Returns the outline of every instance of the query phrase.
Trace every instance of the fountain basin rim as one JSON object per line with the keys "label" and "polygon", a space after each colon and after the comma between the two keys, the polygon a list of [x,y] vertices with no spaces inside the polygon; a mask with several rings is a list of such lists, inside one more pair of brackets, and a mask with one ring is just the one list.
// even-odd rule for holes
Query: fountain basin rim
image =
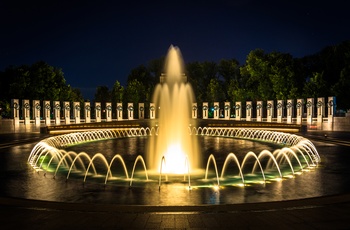
{"label": "fountain basin rim", "polygon": [[281,210],[308,209],[316,208],[328,205],[344,203],[350,203],[350,193],[343,193],[339,194],[290,200],[274,201],[248,203],[228,204],[224,204],[214,205],[210,204],[194,205],[178,205],[180,206],[173,205],[169,206],[149,205],[131,205],[111,204],[81,203],[61,202],[20,198],[14,197],[0,197],[0,204],[3,206],[47,210],[64,211],[95,212],[106,213],[104,212],[123,213],[153,213],[157,212],[162,213],[169,213],[173,214],[178,213],[199,213],[208,212],[212,213],[221,212],[233,212],[237,213],[242,212],[268,212]]}

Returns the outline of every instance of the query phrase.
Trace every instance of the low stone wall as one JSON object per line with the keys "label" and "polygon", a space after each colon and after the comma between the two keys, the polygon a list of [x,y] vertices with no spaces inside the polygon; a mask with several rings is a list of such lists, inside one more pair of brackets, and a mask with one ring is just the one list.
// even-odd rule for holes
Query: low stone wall
{"label": "low stone wall", "polygon": [[345,116],[347,117],[334,117],[334,120],[332,130],[335,131],[350,131],[350,116]]}

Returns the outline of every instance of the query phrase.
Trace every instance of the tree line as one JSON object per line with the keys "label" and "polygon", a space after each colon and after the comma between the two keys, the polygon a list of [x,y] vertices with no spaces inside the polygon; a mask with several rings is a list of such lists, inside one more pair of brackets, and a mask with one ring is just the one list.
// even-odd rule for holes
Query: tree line
{"label": "tree line", "polygon": [[[268,53],[261,49],[252,50],[247,56],[245,63],[241,65],[236,59],[223,59],[218,62],[209,61],[199,62],[185,63],[185,74],[194,91],[197,103],[200,104],[205,101],[212,102],[234,101],[280,100],[304,98],[311,98],[337,96],[337,109],[346,110],[350,109],[350,53],[350,40],[336,45],[326,47],[317,53],[300,58],[294,58],[290,53],[272,52]],[[0,73],[0,105],[3,115],[10,111],[9,99],[15,98],[67,101],[84,101],[80,89],[74,88],[67,84],[61,69],[50,65],[42,61],[32,64],[34,65],[10,66]],[[118,102],[126,103],[131,102],[136,105],[140,102],[148,103],[152,101],[153,90],[159,82],[159,78],[164,71],[165,56],[150,61],[147,65],[141,65],[131,70],[127,78],[126,86],[122,86],[117,79],[111,89],[107,86],[97,86],[94,101],[105,102],[110,102],[114,105]]]}

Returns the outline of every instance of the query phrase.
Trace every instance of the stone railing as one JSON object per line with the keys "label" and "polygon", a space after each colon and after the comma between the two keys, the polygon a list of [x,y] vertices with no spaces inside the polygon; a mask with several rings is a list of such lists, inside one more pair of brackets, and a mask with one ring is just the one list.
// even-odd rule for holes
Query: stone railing
{"label": "stone railing", "polygon": [[[273,122],[318,124],[334,122],[334,117],[336,109],[336,97],[331,97],[325,98],[321,97],[316,99],[315,98],[299,99],[295,100],[291,99],[285,100],[252,101],[240,102],[225,102],[221,103],[217,102],[210,103],[204,101],[200,106],[193,102],[192,111],[192,118],[213,119],[220,119],[242,121],[269,122]],[[32,123],[39,124],[43,123],[47,125],[54,124],[87,123],[94,122],[142,119],[148,118],[155,119],[157,114],[157,106],[153,103],[147,104],[147,110],[144,103],[139,103],[135,109],[133,103],[128,103],[125,105],[118,103],[113,107],[111,101],[102,106],[100,102],[96,102],[92,104],[89,102],[80,103],[80,102],[25,100],[11,99],[11,114],[15,124],[23,123],[28,124]]]}

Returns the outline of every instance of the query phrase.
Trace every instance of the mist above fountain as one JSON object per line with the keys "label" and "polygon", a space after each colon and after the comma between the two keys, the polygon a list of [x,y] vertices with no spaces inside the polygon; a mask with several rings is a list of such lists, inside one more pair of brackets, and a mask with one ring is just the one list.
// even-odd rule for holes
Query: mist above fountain
{"label": "mist above fountain", "polygon": [[156,106],[158,115],[158,119],[152,122],[151,126],[158,126],[157,135],[150,136],[149,148],[146,156],[150,170],[157,172],[161,171],[168,174],[183,174],[194,171],[199,168],[199,153],[196,135],[190,135],[190,126],[196,127],[195,121],[191,119],[191,110],[194,99],[193,91],[184,74],[184,65],[181,53],[178,47],[170,46],[166,59],[165,66],[165,74],[161,76],[161,82],[156,86],[153,97],[153,101]]}

